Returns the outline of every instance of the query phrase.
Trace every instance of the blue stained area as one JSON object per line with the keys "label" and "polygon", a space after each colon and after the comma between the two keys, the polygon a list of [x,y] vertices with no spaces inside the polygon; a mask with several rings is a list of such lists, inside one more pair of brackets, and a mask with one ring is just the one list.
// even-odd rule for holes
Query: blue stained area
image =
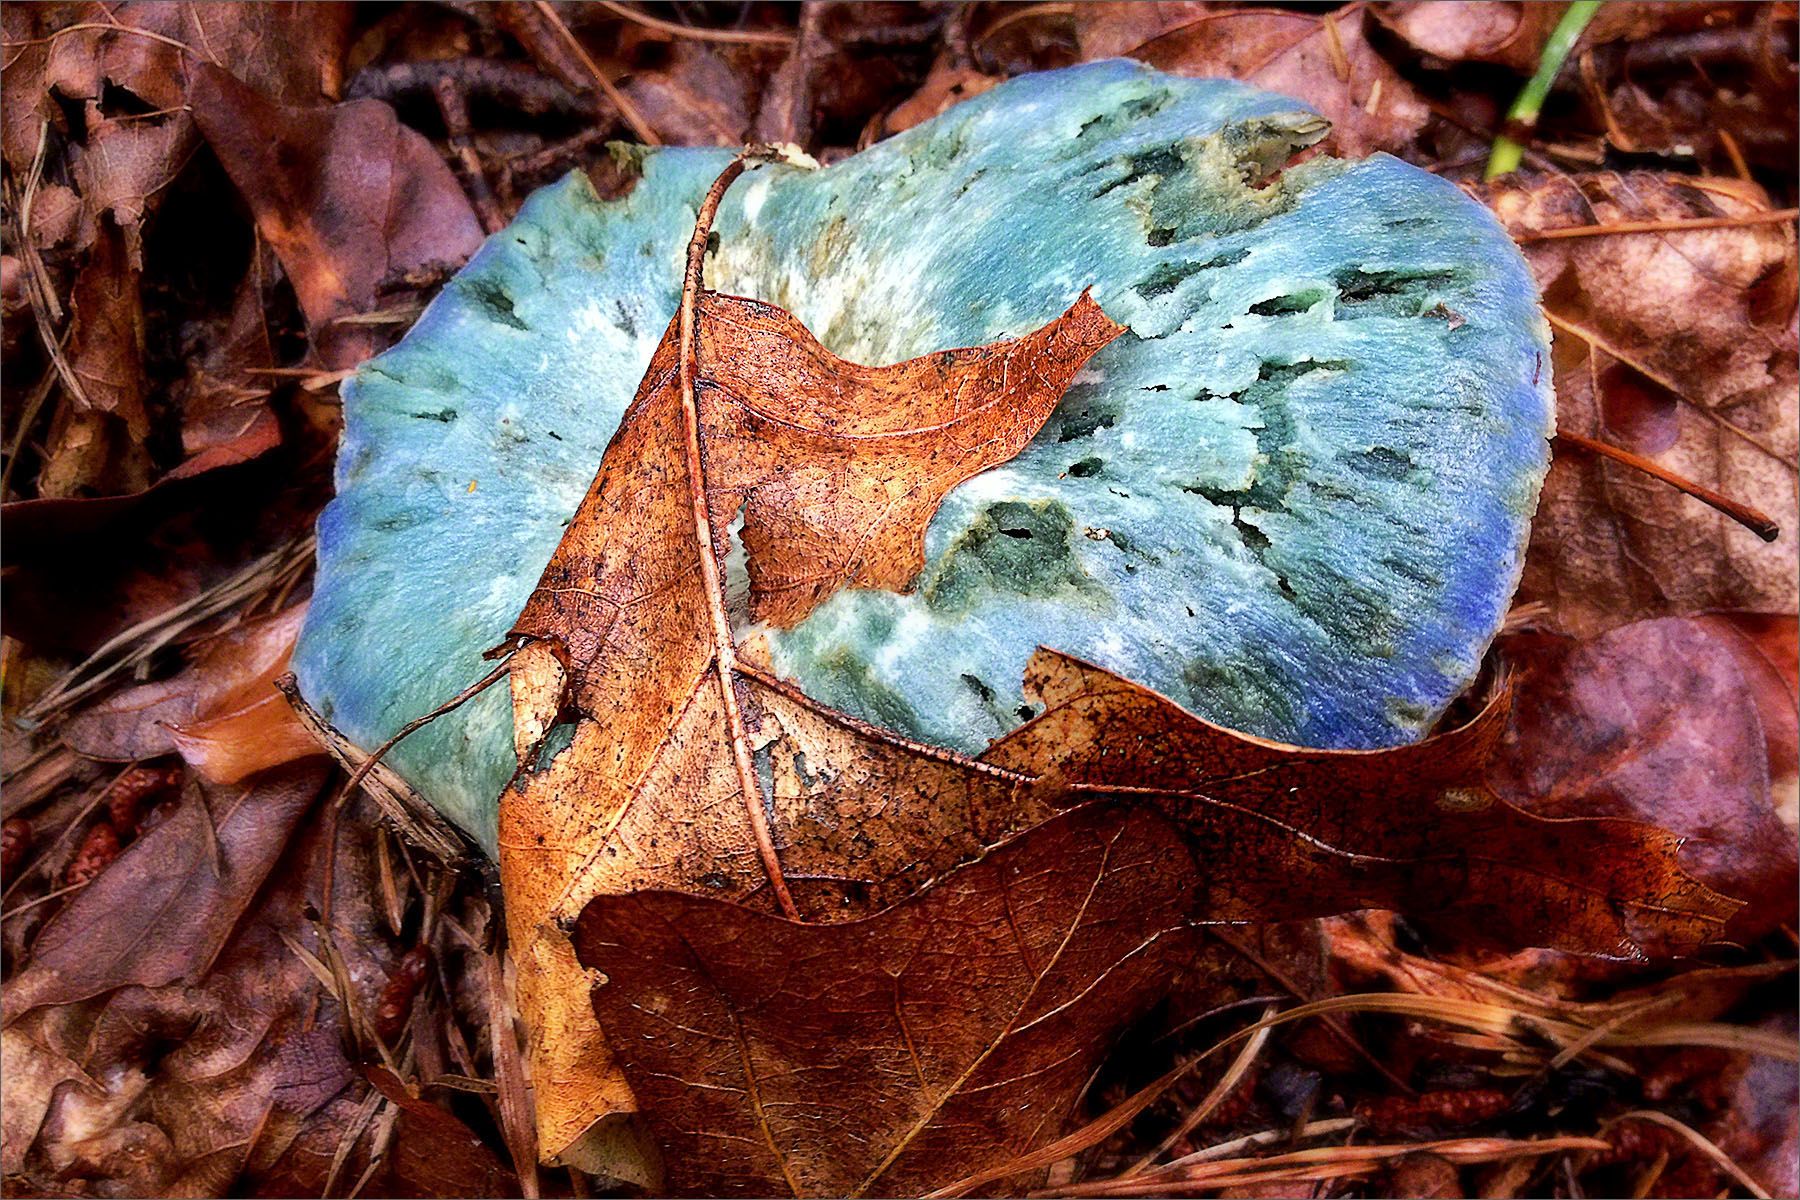
{"label": "blue stained area", "polygon": [[[777,667],[821,700],[922,739],[975,752],[1026,717],[1019,674],[1036,644],[1063,648],[1154,687],[1206,717],[1267,737],[1320,746],[1369,747],[1416,738],[1470,680],[1514,590],[1553,426],[1545,328],[1526,266],[1491,215],[1448,183],[1393,159],[1289,161],[1325,128],[1296,102],[1226,81],[1177,79],[1130,63],[1109,62],[1019,78],[822,172],[763,167],[735,185],[721,213],[707,284],[788,307],[837,354],[870,364],[1026,332],[1058,314],[1086,287],[1130,332],[1098,355],[1024,454],[954,490],[928,529],[928,566],[912,593],[843,592],[771,643]],[[624,200],[603,203],[579,175],[546,188],[458,274],[403,342],[347,384],[337,498],[320,519],[320,582],[294,664],[305,696],[350,739],[368,747],[479,677],[556,545],[677,303],[681,258],[699,197],[730,155],[710,149],[646,152],[642,179]],[[512,769],[508,699],[498,688],[403,742],[390,759],[429,800],[492,849],[496,798]]]}

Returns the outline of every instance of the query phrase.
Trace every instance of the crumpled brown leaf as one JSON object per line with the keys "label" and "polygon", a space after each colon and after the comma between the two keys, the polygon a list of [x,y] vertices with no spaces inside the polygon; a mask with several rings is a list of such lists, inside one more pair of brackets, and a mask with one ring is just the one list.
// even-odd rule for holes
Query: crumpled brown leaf
{"label": "crumpled brown leaf", "polygon": [[1110,3],[1073,5],[1076,38],[1083,60],[1125,55],[1180,74],[1232,77],[1307,102],[1332,123],[1327,149],[1351,158],[1382,150],[1404,155],[1410,150],[1431,114],[1413,88],[1367,41],[1367,7],[1349,6],[1323,16],[1271,8],[1226,8],[1200,3]]}
{"label": "crumpled brown leaf", "polygon": [[1553,326],[1559,428],[1627,449],[1769,514],[1785,532],[1773,545],[1676,490],[1617,463],[1559,448],[1539,506],[1519,598],[1547,603],[1551,627],[1583,636],[1641,617],[1720,607],[1792,612],[1800,600],[1796,553],[1800,508],[1797,480],[1796,270],[1794,232],[1782,224],[1534,240],[1542,231],[1634,221],[1752,215],[1769,207],[1754,185],[1635,172],[1578,176],[1511,176],[1490,186],[1485,197],[1526,251]]}
{"label": "crumpled brown leaf", "polygon": [[[1796,919],[1796,889],[1800,868],[1791,810],[1785,815],[1772,789],[1770,743],[1748,673],[1763,666],[1754,648],[1729,628],[1716,628],[1713,618],[1665,618],[1632,623],[1584,644],[1558,640],[1530,656],[1495,776],[1496,790],[1522,808],[1546,817],[1618,816],[1653,821],[1685,839],[1681,859],[1694,877],[1747,903],[1729,925],[1730,937],[1746,943]],[[1790,700],[1785,722],[1775,725],[1773,737],[1791,739],[1794,719]]]}
{"label": "crumpled brown leaf", "polygon": [[333,324],[339,318],[373,310],[383,289],[403,286],[410,274],[460,265],[483,239],[482,227],[454,175],[425,138],[399,122],[392,108],[377,100],[357,100],[320,110],[281,106],[221,69],[205,64],[197,69],[189,92],[199,128],[250,206],[261,234],[279,258],[294,287],[317,352],[328,367],[351,367],[380,346],[380,335],[367,327]]}
{"label": "crumpled brown leaf", "polygon": [[251,621],[210,641],[187,670],[169,679],[124,690],[72,717],[61,732],[65,744],[90,757],[120,761],[138,760],[178,752],[213,783],[234,783],[260,770],[324,753],[273,685],[284,672],[307,608],[303,602],[270,617]]}
{"label": "crumpled brown leaf", "polygon": [[[358,988],[378,986],[395,958],[378,930],[372,898],[368,826],[351,826],[331,855],[317,823],[286,850],[260,890],[249,880],[226,882],[253,902],[199,982],[178,981],[152,987],[130,984],[83,1004],[44,1006],[19,1016],[7,991],[8,1024],[79,1066],[87,1078],[55,1085],[46,1104],[37,1092],[8,1086],[0,1098],[26,1118],[41,1103],[47,1111],[23,1150],[29,1177],[44,1181],[98,1178],[124,1195],[228,1195],[239,1176],[272,1186],[273,1194],[320,1194],[334,1149],[359,1108],[355,1074],[346,1053],[350,1018],[292,947],[322,954],[309,912],[332,879],[332,935]],[[358,1172],[367,1160],[366,1139],[344,1170]],[[284,787],[308,773],[315,792],[323,772],[298,767]]]}
{"label": "crumpled brown leaf", "polygon": [[[601,1115],[631,1105],[589,1011],[584,978],[558,920],[574,918],[591,895],[633,887],[688,886],[734,897],[787,886],[765,866],[784,844],[819,847],[817,869],[869,883],[923,865],[935,874],[1011,828],[1009,806],[985,794],[978,766],[866,752],[858,790],[836,784],[853,757],[824,777],[784,753],[799,786],[765,831],[751,756],[781,729],[799,743],[861,738],[851,722],[830,722],[736,671],[719,579],[731,516],[742,509],[754,616],[792,622],[839,585],[905,586],[923,564],[923,528],[945,493],[964,478],[1014,455],[1038,429],[1081,364],[1121,331],[1085,296],[1051,326],[1013,342],[937,354],[884,368],[863,368],[832,357],[790,316],[764,303],[701,292],[694,393],[706,478],[692,478],[687,457],[678,317],[663,341],[588,494],[511,635],[524,646],[512,663],[516,733],[525,765],[559,713],[577,712],[573,744],[540,769],[524,770],[500,803],[501,865],[524,1018],[530,1027],[541,1138],[548,1156],[560,1154]],[[925,813],[910,836],[886,828],[915,816],[893,798],[914,794]],[[711,545],[697,544],[696,511],[705,512]],[[971,807],[1003,814],[971,821]]]}
{"label": "crumpled brown leaf", "polygon": [[1149,812],[1089,805],[1056,818],[949,875],[914,902],[865,920],[818,926],[800,924],[703,896],[656,892],[598,897],[580,920],[576,936],[581,961],[610,980],[594,991],[594,1003],[665,1151],[669,1188],[690,1195],[911,1195],[929,1191],[970,1169],[1007,1161],[1057,1135],[1073,1101],[1124,1023],[1152,1003],[1190,930],[1185,923],[1198,880],[1195,864],[1169,824]]}
{"label": "crumpled brown leaf", "polygon": [[[202,63],[220,64],[284,103],[315,104],[338,93],[350,24],[349,10],[287,2],[251,5],[137,0],[125,4],[73,4],[62,19],[47,12],[32,32],[53,39],[26,47],[19,61],[8,63],[5,158],[15,171],[24,171],[36,143],[38,122],[57,113],[56,99],[82,107],[84,128],[73,165],[88,220],[109,213],[126,235],[133,267],[142,267],[140,227],[152,200],[194,152],[198,140],[189,107],[194,69]],[[109,112],[108,85],[134,96],[148,111]]]}

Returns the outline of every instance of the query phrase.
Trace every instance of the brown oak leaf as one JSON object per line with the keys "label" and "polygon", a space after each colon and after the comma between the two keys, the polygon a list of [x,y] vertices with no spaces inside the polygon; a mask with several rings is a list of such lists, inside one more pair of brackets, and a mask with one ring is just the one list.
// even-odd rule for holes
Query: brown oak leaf
{"label": "brown oak leaf", "polygon": [[1199,861],[1215,865],[1205,882],[1201,914],[1206,920],[1250,922],[1325,915],[1363,908],[1397,908],[1471,938],[1636,958],[1690,952],[1712,936],[1739,907],[1684,873],[1677,862],[1681,838],[1639,820],[1546,820],[1501,801],[1483,782],[1511,706],[1503,688],[1470,723],[1413,744],[1372,751],[1319,750],[1273,743],[1210,724],[1150,690],[1059,652],[1040,649],[1026,668],[1026,691],[1046,708],[1042,716],[997,742],[982,759],[1032,778],[1028,789],[1052,804],[1111,798],[1151,802],[1181,827]]}
{"label": "brown oak leaf", "polygon": [[[924,525],[952,486],[1022,450],[1083,364],[1122,331],[1085,295],[1048,327],[1019,339],[869,369],[837,359],[777,307],[697,290],[706,226],[739,163],[715,185],[690,257],[690,286],[586,497],[514,628],[511,677],[522,771],[500,803],[499,847],[523,1013],[530,1028],[542,1142],[551,1156],[564,1152],[599,1116],[631,1107],[630,1091],[612,1067],[587,1001],[587,982],[562,929],[596,893],[674,886],[739,899],[755,894],[792,914],[834,911],[784,878],[836,876],[877,901],[891,877],[936,874],[1024,824],[1007,780],[964,760],[885,742],[740,670],[720,583],[732,516],[742,511],[752,617],[791,623],[839,586],[905,587],[922,566]],[[539,742],[562,714],[575,714],[572,744],[535,770]],[[763,797],[758,770],[771,776],[773,797]]]}
{"label": "brown oak leaf", "polygon": [[1763,510],[1785,531],[1770,545],[1726,517],[1629,467],[1559,445],[1535,522],[1520,597],[1549,605],[1551,627],[1585,637],[1641,617],[1688,613],[1718,607],[1792,612],[1800,601],[1794,535],[1800,524],[1796,471],[1796,273],[1794,232],[1778,223],[1543,239],[1545,231],[1633,222],[1754,216],[1768,205],[1750,184],[1638,173],[1513,177],[1493,185],[1486,198],[1531,261],[1553,329],[1559,428],[1645,456],[1675,473]]}
{"label": "brown oak leaf", "polygon": [[[793,622],[840,586],[906,588],[920,568],[923,530],[949,487],[1023,447],[1084,361],[1120,331],[1085,295],[1055,323],[1018,340],[870,369],[834,359],[786,312],[698,288],[711,215],[742,160],[714,184],[691,243],[684,301],[563,540],[507,641],[520,771],[500,801],[500,858],[545,1150],[578,1164],[597,1119],[642,1103],[670,1145],[678,1187],[749,1192],[890,1191],[995,1168],[1060,1123],[1094,1054],[1144,1002],[1152,945],[1190,920],[1245,922],[1382,905],[1446,912],[1492,936],[1622,955],[1690,949],[1714,932],[1737,906],[1680,874],[1674,837],[1636,822],[1535,820],[1498,801],[1479,784],[1506,711],[1499,700],[1468,726],[1414,746],[1368,753],[1318,752],[1261,741],[1208,725],[1151,692],[1051,650],[1035,658],[1027,682],[1048,711],[977,761],[902,740],[823,707],[738,656],[733,618]],[[842,998],[893,985],[895,947],[931,943],[995,973],[997,995],[1026,998],[973,1022],[914,1023]],[[857,1067],[833,1046],[909,1046],[917,1086],[880,1071],[851,1085]],[[732,518],[742,513],[748,612],[731,612],[722,583]],[[842,1037],[781,1032],[771,1022],[805,993]],[[956,939],[1003,916],[1018,960],[1006,965]],[[780,1137],[761,1091],[773,1064],[784,1088],[823,1092],[816,1111],[784,1098]],[[1040,949],[1072,942],[1091,920],[1119,939],[1065,961]],[[738,1076],[736,1087],[676,1087],[671,1062]],[[760,1139],[727,1134],[706,1154],[694,1140],[722,1128],[763,1129]],[[1146,900],[1139,858],[1166,872]],[[840,1140],[813,1137],[842,1109]],[[1025,904],[1004,899],[1027,885],[1049,890]],[[1018,864],[1088,862],[1062,874]],[[711,1031],[730,1027],[738,1049],[726,1052]]]}

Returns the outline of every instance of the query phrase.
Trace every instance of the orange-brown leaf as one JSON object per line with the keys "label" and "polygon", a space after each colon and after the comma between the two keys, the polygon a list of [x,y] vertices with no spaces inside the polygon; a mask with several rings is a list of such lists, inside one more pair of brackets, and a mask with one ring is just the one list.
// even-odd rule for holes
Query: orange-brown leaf
{"label": "orange-brown leaf", "polygon": [[[632,1106],[589,1010],[586,980],[561,929],[593,895],[662,886],[798,906],[819,917],[879,901],[891,876],[925,880],[1044,814],[1034,804],[1014,805],[1008,776],[955,757],[893,742],[734,667],[718,580],[731,518],[742,510],[754,615],[791,622],[840,586],[904,587],[922,565],[925,524],[953,485],[1016,454],[1037,431],[1081,365],[1121,331],[1086,295],[1046,328],[1017,340],[869,369],[832,357],[788,314],[760,302],[702,292],[697,298],[692,409],[682,391],[679,317],[672,323],[579,511],[512,631],[521,648],[510,669],[522,763],[536,768],[534,745],[561,714],[575,718],[572,744],[539,769],[524,769],[500,802],[501,867],[537,1079],[543,1144],[557,1155],[602,1114]],[[759,796],[750,756],[759,755],[774,795]],[[697,440],[704,479],[690,470],[689,434]]]}
{"label": "orange-brown leaf", "polygon": [[1279,920],[1375,907],[1396,908],[1453,927],[1468,936],[1629,957],[1689,952],[1717,933],[1739,906],[1685,874],[1677,861],[1681,839],[1655,826],[1627,820],[1551,820],[1527,814],[1498,799],[1483,782],[1493,750],[1506,726],[1508,695],[1502,689],[1469,724],[1414,744],[1373,751],[1317,750],[1274,743],[1209,724],[1148,689],[1060,653],[1041,649],[1027,667],[1027,686],[1046,706],[1045,714],[996,744],[983,760],[1036,778],[1033,786],[1047,801],[1082,802],[1108,796],[1149,802],[1178,822],[1208,871],[1202,918],[1217,921]]}

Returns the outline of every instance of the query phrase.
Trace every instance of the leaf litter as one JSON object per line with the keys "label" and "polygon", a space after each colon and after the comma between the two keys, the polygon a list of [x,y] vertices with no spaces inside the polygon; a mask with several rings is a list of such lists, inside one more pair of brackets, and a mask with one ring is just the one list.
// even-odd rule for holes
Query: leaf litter
{"label": "leaf litter", "polygon": [[[527,186],[571,165],[614,179],[603,136],[622,130],[594,81],[538,75],[490,17],[449,13],[340,25],[279,5],[8,6],[4,148],[8,181],[6,346],[23,386],[6,389],[7,513],[9,582],[53,580],[72,621],[46,640],[43,620],[11,621],[3,659],[8,718],[64,680],[45,727],[6,730],[9,885],[6,914],[6,1074],[6,1186],[138,1193],[559,1190],[533,1170],[518,1052],[493,1033],[510,1019],[478,885],[401,842],[376,842],[371,808],[343,808],[336,855],[318,837],[324,809],[281,789],[305,763],[198,788],[155,723],[133,723],[108,696],[122,685],[156,688],[224,626],[290,609],[306,581],[281,563],[242,569],[311,524],[335,432],[331,365],[380,347],[470,245],[479,201],[469,156],[509,213]],[[1337,969],[1360,954],[1340,935],[1300,952],[1236,935],[1230,951],[1160,908],[1116,939],[1146,949],[1096,974],[1110,1005],[1076,1005],[1059,1034],[1075,1058],[1044,1075],[1042,1136],[996,1125],[990,1145],[1062,1147],[1045,1185],[1101,1192],[1145,1150],[1127,1123],[1082,1124],[1115,1101],[1152,1125],[1199,1119],[1145,1179],[1179,1187],[1363,1178],[1386,1190],[1435,1177],[1505,1195],[1531,1178],[1692,1195],[1733,1176],[1683,1133],[1634,1117],[1626,1069],[1694,1132],[1779,1195],[1793,1169],[1782,1040],[1755,967],[1609,963],[1546,950],[1503,955],[1426,914],[1391,924],[1405,966],[1357,976]],[[1773,7],[1606,5],[1571,61],[1526,163],[1576,174],[1504,181],[1489,197],[1553,292],[1565,422],[1763,510],[1790,531],[1792,397],[1791,179],[1792,23]],[[1792,921],[1780,856],[1725,850],[1793,827],[1792,541],[1764,547],[1688,497],[1563,446],[1530,560],[1522,625],[1547,631],[1512,640],[1513,704],[1463,723],[1497,745],[1496,792],[1548,815],[1639,815],[1676,825],[1682,863],[1747,905],[1730,925],[1734,941]],[[1165,54],[1175,70],[1201,30],[1246,29],[1210,49],[1220,67],[1327,107],[1342,131],[1461,179],[1477,164],[1541,32],[1511,6],[1415,6],[1212,18],[1216,9],[1166,5],[1149,30],[1049,7],[933,16],[827,5],[804,51],[789,23],[755,12],[738,45],[654,27],[630,5],[561,10],[589,60],[667,141],[735,141],[765,107],[826,155],[908,120],[888,117],[919,85],[921,117],[1005,74],[1103,53]],[[782,919],[750,842],[730,843],[747,903],[716,899],[711,880],[663,879],[664,891],[602,894],[574,927],[631,974],[688,971],[708,956],[804,955],[870,922],[889,941],[848,942],[809,979],[759,966],[700,996],[710,1020],[738,1017],[756,1062],[789,1064],[801,1038],[780,1024],[779,988],[869,980],[881,947],[950,913],[988,919],[999,867],[1099,843],[1143,854],[1189,904],[1249,904],[1257,881],[1230,885],[1191,865],[1236,827],[1172,796],[1120,798],[1020,782],[1012,769],[898,746],[760,678],[748,645],[737,675],[766,739],[750,763],[773,801],[776,848],[802,923]],[[1431,1034],[1432,1007],[1402,1022],[1347,996],[1355,1031],[1432,1103],[1393,1152],[1350,1157],[1333,1087],[1367,1097],[1394,1088],[1328,1032],[1352,1029],[1328,1013],[1275,1027],[1236,1065],[1233,1085],[1188,1052],[1243,1027],[1230,1000],[1277,990],[1405,992],[1443,963],[1504,1010],[1599,1027],[1565,1008],[1529,1009],[1517,988],[1640,1009],[1681,986],[1712,999],[1652,1009],[1527,1085],[1506,1072],[1508,1054],[1552,1059],[1530,1035]],[[220,161],[258,149],[221,122],[215,153],[193,98],[202,63],[222,65],[261,95],[268,144],[289,137],[299,179],[332,181],[347,160],[424,181],[422,223],[359,215],[335,225]],[[420,154],[405,129],[326,107],[373,71],[422,66],[475,99],[467,137],[401,104],[458,170]],[[907,1024],[925,1050],[911,1088],[873,1084],[840,1109],[880,1133],[897,1105],[918,1105],[967,1035],[996,1047],[974,1070],[1047,1060],[990,1014],[979,1031]],[[837,815],[872,779],[922,797],[953,782],[964,803],[864,869],[840,869],[864,850]],[[194,882],[173,935],[86,960],[84,946],[128,943],[139,877],[153,860],[179,861]],[[431,964],[387,1059],[369,1036],[405,951],[429,943]],[[16,1012],[12,994],[40,953],[97,981],[99,995]],[[652,935],[631,905],[748,939],[666,958],[623,950]],[[222,651],[163,695],[187,706],[238,677],[261,686],[268,658]],[[1147,1053],[1124,1014],[1155,1010],[1169,972],[1200,1018]],[[810,1093],[769,1154],[713,1163],[741,1180],[788,1152],[804,1158],[828,1110]],[[368,1083],[373,1062],[486,1145],[432,1164],[407,1139],[450,1148],[460,1135]],[[118,744],[107,766],[47,743],[98,699]],[[190,1032],[241,1028],[214,1071],[121,1029]],[[576,90],[528,130],[496,123],[492,87]],[[1510,1096],[1513,1126],[1447,1121],[1473,1073]],[[227,230],[243,239],[210,279],[162,250]],[[119,848],[75,891],[52,896],[101,826]],[[890,1062],[896,1044],[850,1003],[808,1018],[847,1024]],[[221,758],[253,762],[268,725],[220,726]],[[1726,771],[1729,821],[1684,781],[1710,761]],[[956,1012],[973,993],[922,961],[916,978]],[[645,1156],[616,1129],[597,1164],[629,1176]],[[207,197],[239,186],[257,225],[289,232],[288,248]],[[927,1121],[886,1168],[901,1179],[941,1130]],[[1075,960],[1111,958],[1097,928],[1073,923]],[[1655,764],[1668,763],[1693,815],[1661,803]],[[341,292],[295,282],[321,261],[345,271]],[[761,603],[817,585],[789,563]],[[732,1081],[730,1056],[691,1055],[681,1065]],[[1128,873],[1091,876],[1127,917]],[[1707,318],[1697,347],[1668,334],[1682,312]],[[1750,955],[1792,957],[1779,929]],[[1157,703],[1114,680],[1126,713]],[[142,736],[152,764],[131,768],[124,743]],[[1366,842],[1310,867],[1349,869]],[[222,469],[255,460],[272,487]],[[607,985],[594,1003],[625,1007],[628,990]],[[329,893],[327,942],[309,913]],[[1646,684],[1680,656],[1674,687]],[[771,72],[805,83],[766,96]],[[184,468],[207,483],[157,488]],[[1293,26],[1290,50],[1256,41]],[[1610,1145],[1580,1152],[1537,1134]],[[1490,803],[1467,828],[1512,812]],[[1174,1076],[1153,1098],[1132,1084]]]}

